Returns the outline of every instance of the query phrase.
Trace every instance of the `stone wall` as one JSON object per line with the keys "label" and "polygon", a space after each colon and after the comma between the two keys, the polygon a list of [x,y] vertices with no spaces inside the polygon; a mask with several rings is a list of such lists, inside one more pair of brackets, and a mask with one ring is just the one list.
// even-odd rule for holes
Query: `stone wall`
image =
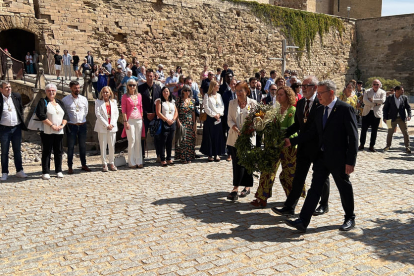
{"label": "stone wall", "polygon": [[306,0],[270,0],[270,4],[276,5],[278,6],[296,9],[305,10],[303,11],[308,11],[308,1]]}
{"label": "stone wall", "polygon": [[352,7],[349,13],[349,17],[358,19],[367,18],[380,17],[382,9],[382,0],[342,0],[340,1],[333,1],[333,15],[344,17],[348,17],[347,7]]}
{"label": "stone wall", "polygon": [[362,79],[365,80],[373,76],[383,77],[387,79],[398,79],[404,86],[406,91],[414,95],[414,38],[413,34],[414,30],[414,14],[357,20],[358,62],[358,66],[362,73]]}
{"label": "stone wall", "polygon": [[10,0],[8,1],[0,0],[0,12],[5,12],[19,14],[28,14],[33,15],[34,13],[34,1],[32,0]]}

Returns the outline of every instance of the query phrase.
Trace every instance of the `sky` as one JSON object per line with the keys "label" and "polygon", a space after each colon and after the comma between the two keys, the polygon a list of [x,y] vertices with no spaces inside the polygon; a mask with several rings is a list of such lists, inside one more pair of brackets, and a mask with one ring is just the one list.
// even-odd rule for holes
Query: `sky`
{"label": "sky", "polygon": [[382,16],[386,16],[402,14],[407,14],[414,13],[414,0],[383,0],[382,3]]}

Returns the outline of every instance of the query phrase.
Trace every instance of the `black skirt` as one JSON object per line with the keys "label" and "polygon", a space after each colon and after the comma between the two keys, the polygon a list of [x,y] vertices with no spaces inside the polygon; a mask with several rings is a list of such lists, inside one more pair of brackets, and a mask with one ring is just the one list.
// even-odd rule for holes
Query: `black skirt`
{"label": "black skirt", "polygon": [[253,178],[252,174],[249,174],[246,169],[242,166],[238,164],[239,161],[237,156],[237,152],[236,148],[232,146],[228,146],[232,158],[233,174],[233,186],[253,187]]}
{"label": "black skirt", "polygon": [[200,152],[210,157],[224,155],[225,153],[225,143],[222,126],[223,121],[215,125],[216,119],[209,116],[207,116],[207,120],[204,123],[202,141],[201,145]]}

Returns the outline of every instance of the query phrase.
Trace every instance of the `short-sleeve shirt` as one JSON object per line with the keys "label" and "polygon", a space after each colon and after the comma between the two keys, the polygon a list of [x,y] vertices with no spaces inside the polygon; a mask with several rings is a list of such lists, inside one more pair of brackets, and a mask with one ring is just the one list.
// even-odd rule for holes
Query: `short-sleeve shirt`
{"label": "short-sleeve shirt", "polygon": [[[174,117],[176,108],[175,104],[175,100],[170,101],[172,102],[167,102],[165,101],[161,102],[162,107],[160,111],[167,119],[172,120]],[[155,104],[157,101],[161,101],[161,99],[159,98],[155,100]]]}
{"label": "short-sleeve shirt", "polygon": [[62,57],[61,55],[55,54],[54,57],[55,61],[55,65],[61,65]]}
{"label": "short-sleeve shirt", "polygon": [[73,65],[76,66],[78,65],[80,59],[79,56],[76,55],[72,57],[73,61]]}

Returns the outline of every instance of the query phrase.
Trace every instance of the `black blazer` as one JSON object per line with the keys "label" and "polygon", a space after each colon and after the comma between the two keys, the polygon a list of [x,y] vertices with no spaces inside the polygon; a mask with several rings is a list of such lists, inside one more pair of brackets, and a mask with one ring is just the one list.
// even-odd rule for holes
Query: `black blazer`
{"label": "black blazer", "polygon": [[[262,101],[262,93],[261,91],[256,89],[256,94],[257,98],[255,100],[259,103],[263,102]],[[252,94],[251,92],[249,96],[248,96],[249,98],[254,99],[252,96]]]}
{"label": "black blazer", "polygon": [[345,172],[345,165],[355,166],[356,162],[358,147],[358,136],[356,118],[354,108],[348,104],[341,101],[337,100],[326,123],[325,128],[323,128],[323,119],[324,107],[317,109],[314,121],[309,131],[302,133],[297,137],[291,139],[291,144],[294,145],[306,142],[312,139],[316,136],[319,139],[318,144],[318,151],[324,146],[324,154],[327,167],[333,170],[340,170]]}
{"label": "black blazer", "polygon": [[[25,124],[24,125],[23,114],[23,108],[22,104],[21,95],[18,93],[11,92],[10,98],[11,96],[12,98],[12,100],[17,112],[18,119],[19,119],[21,123],[20,125],[22,130],[28,130]],[[3,100],[3,96],[0,96],[0,120],[1,120],[3,108],[4,101]]]}
{"label": "black blazer", "polygon": [[155,113],[155,100],[161,97],[161,87],[154,83],[153,84],[152,99],[150,99],[150,94],[148,90],[149,87],[147,83],[142,84],[138,86],[138,91],[141,95],[142,97],[143,113],[143,117],[147,119],[147,114],[150,113]]}
{"label": "black blazer", "polygon": [[[292,135],[296,133],[305,133],[310,130],[313,124],[318,110],[323,107],[319,102],[318,98],[315,97],[313,104],[305,124],[304,119],[304,109],[306,105],[306,98],[303,98],[297,102],[296,110],[295,115],[294,122],[286,131],[286,137],[290,137]],[[314,136],[313,138],[306,142],[302,143],[298,145],[298,149],[297,156],[305,156],[313,161],[316,156],[320,148],[318,148],[319,143],[318,136]]]}
{"label": "black blazer", "polygon": [[[42,121],[47,119],[47,106],[45,102],[45,99],[48,104],[49,104],[49,100],[46,96],[45,98],[40,99],[36,107],[36,114],[39,120]],[[56,103],[58,103],[64,112],[64,115],[63,120],[65,120],[69,121],[69,117],[64,104],[61,100],[57,99],[55,99]]]}
{"label": "black blazer", "polygon": [[408,117],[411,117],[411,108],[408,102],[408,100],[407,96],[403,95],[400,96],[400,105],[398,108],[396,105],[394,95],[391,95],[386,98],[383,109],[383,120],[387,120],[391,119],[393,123],[397,118],[397,114],[399,114],[402,120],[405,121],[406,119],[406,115],[405,110],[407,110]]}

